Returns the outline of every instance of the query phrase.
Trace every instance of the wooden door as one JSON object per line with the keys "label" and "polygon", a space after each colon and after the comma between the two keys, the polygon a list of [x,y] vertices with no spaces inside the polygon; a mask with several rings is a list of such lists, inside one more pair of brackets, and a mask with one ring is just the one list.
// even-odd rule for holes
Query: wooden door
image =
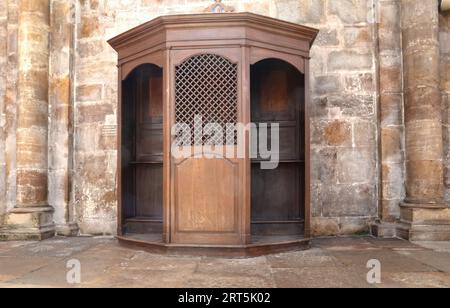
{"label": "wooden door", "polygon": [[[235,124],[241,120],[240,86],[241,82],[239,71],[240,48],[223,55],[220,51],[209,50],[200,54],[196,51],[173,51],[173,118],[172,123],[186,124],[192,129],[186,140],[182,140],[176,136],[171,140],[179,143],[180,148],[191,153],[182,157],[171,156],[171,243],[183,244],[229,245],[245,243],[245,225],[244,218],[245,204],[243,194],[244,186],[245,159],[220,155],[211,158],[211,153],[203,147],[213,144],[227,146],[235,152],[237,138],[226,138],[226,124],[231,123]],[[207,124],[215,123],[224,129],[225,134],[196,138],[194,126],[195,116],[201,116],[203,123],[200,130],[206,130]]]}

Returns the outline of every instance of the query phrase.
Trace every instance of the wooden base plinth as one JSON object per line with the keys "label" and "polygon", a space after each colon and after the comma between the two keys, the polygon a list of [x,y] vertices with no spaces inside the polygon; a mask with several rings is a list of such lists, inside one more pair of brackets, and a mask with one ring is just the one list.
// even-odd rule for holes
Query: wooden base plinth
{"label": "wooden base plinth", "polygon": [[220,257],[237,258],[256,257],[264,255],[286,252],[291,251],[305,250],[310,248],[310,238],[306,238],[298,236],[269,236],[253,237],[253,244],[245,245],[226,245],[222,246],[208,245],[184,245],[163,243],[161,235],[126,235],[124,236],[118,236],[119,243],[125,247],[132,248],[142,249],[148,252],[161,254],[176,255],[203,256]]}

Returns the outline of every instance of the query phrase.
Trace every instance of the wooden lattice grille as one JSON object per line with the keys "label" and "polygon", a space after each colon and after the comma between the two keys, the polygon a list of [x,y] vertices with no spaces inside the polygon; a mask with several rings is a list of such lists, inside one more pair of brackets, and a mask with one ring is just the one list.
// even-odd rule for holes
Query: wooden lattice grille
{"label": "wooden lattice grille", "polygon": [[220,56],[211,54],[203,54],[192,57],[176,67],[175,96],[175,117],[176,123],[189,125],[192,131],[190,143],[185,140],[180,140],[180,145],[184,141],[184,144],[199,145],[194,143],[194,122],[195,116],[201,116],[203,121],[203,130],[208,123],[217,123],[222,127],[224,134],[221,136],[216,134],[212,137],[204,138],[201,145],[222,144],[236,144],[237,140],[236,136],[230,138],[231,134],[227,129],[227,124],[236,124],[238,119],[238,66]]}

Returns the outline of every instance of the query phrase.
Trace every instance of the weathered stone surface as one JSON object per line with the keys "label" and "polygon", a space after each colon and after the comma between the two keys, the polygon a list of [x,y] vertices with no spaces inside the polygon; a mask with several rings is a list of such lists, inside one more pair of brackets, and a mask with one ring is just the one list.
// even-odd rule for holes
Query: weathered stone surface
{"label": "weathered stone surface", "polygon": [[321,46],[334,46],[339,45],[339,40],[338,36],[337,31],[336,29],[321,29],[315,43],[316,45]]}
{"label": "weathered stone surface", "polygon": [[313,137],[313,141],[314,143],[323,144],[334,146],[351,146],[352,140],[352,130],[351,123],[344,121],[333,120],[335,121],[320,121],[314,129],[313,136],[318,136],[317,137],[317,140]]}
{"label": "weathered stone surface", "polygon": [[358,52],[343,50],[345,51],[335,51],[330,53],[328,60],[328,66],[329,70],[333,71],[348,70],[370,70],[373,65],[373,54],[366,52]]}
{"label": "weathered stone surface", "polygon": [[329,6],[328,6],[330,13],[336,15],[346,24],[352,24],[366,22],[368,15],[368,8],[367,1],[363,0],[344,0],[340,1],[328,1]]}
{"label": "weathered stone surface", "polygon": [[335,185],[330,187],[322,186],[323,197],[322,202],[322,212],[325,217],[354,216],[369,216],[377,214],[375,210],[371,209],[371,205],[376,199],[376,187],[371,184],[342,184],[340,185]]}
{"label": "weathered stone surface", "polygon": [[316,77],[314,82],[315,92],[318,95],[330,94],[338,92],[342,89],[340,77],[338,76],[329,75],[327,76],[322,76]]}
{"label": "weathered stone surface", "polygon": [[[256,1],[250,2],[226,0],[239,11],[250,11],[320,28],[321,32],[312,50],[311,75],[313,110],[312,144],[314,215],[321,216],[326,210],[332,218],[317,218],[315,225],[317,234],[361,230],[365,219],[371,217],[380,203],[389,220],[399,214],[396,205],[403,198],[404,190],[405,130],[403,112],[407,123],[406,134],[411,133],[406,139],[408,160],[439,159],[439,151],[448,152],[448,141],[439,149],[439,139],[450,140],[447,136],[439,137],[438,125],[443,117],[444,128],[448,128],[448,105],[439,105],[437,97],[446,97],[450,91],[448,77],[450,58],[447,51],[448,16],[440,16],[441,27],[437,32],[438,16],[427,2],[383,0],[379,4],[379,23],[376,28],[372,23],[373,13],[368,10],[367,1],[357,0],[330,1],[320,0]],[[17,186],[24,168],[48,169],[49,203],[56,206],[55,219],[66,217],[67,201],[73,198],[83,233],[115,233],[116,203],[115,191],[117,136],[114,132],[117,110],[117,78],[116,55],[106,42],[109,38],[162,14],[202,12],[208,1],[156,0],[96,1],[83,0],[73,7],[74,1],[53,0],[50,9],[48,0],[25,1],[18,8],[18,1],[0,2],[0,82],[0,113],[0,212],[13,209],[18,195],[25,195],[20,190],[33,191],[29,187]],[[364,176],[370,177],[373,198],[366,198],[368,204],[355,210],[352,204],[345,209],[338,198],[331,198],[345,184],[346,196],[359,196]],[[17,31],[24,9],[34,13],[29,31]],[[35,66],[28,72],[22,56],[26,51]],[[38,26],[40,20],[50,21],[51,28]],[[414,187],[429,190],[425,184],[417,182]],[[100,167],[109,179],[105,180],[98,172]],[[404,58],[401,43],[402,30],[404,39]],[[401,3],[408,7],[401,16]],[[442,170],[450,170],[448,160]],[[381,161],[377,161],[377,151],[381,152]],[[49,138],[47,147],[38,144],[47,142],[45,136]],[[48,52],[42,52],[43,46],[49,46]],[[346,217],[356,213],[360,218]],[[403,94],[403,78],[407,89]],[[437,49],[443,54],[439,61]],[[322,199],[330,201],[323,207]],[[375,187],[380,184],[381,195]],[[70,20],[78,15],[80,20]],[[46,41],[50,30],[50,42]],[[378,165],[382,171],[379,178]],[[406,103],[403,111],[403,96]]]}
{"label": "weathered stone surface", "polygon": [[77,89],[77,95],[76,97],[79,102],[92,101],[98,101],[102,99],[102,92],[103,86],[101,85],[95,84],[97,85],[88,85],[78,86]]}
{"label": "weathered stone surface", "polygon": [[371,92],[375,90],[375,87],[373,75],[370,73],[359,73],[361,74],[353,75],[346,75],[345,80],[345,89],[349,92],[355,93],[356,92]]}
{"label": "weathered stone surface", "polygon": [[368,27],[356,27],[354,28],[345,28],[344,32],[344,36],[345,46],[350,48],[359,47],[370,47],[373,42],[372,29]]}
{"label": "weathered stone surface", "polygon": [[[113,239],[91,238],[54,239],[27,245],[0,243],[0,263],[5,266],[0,267],[0,287],[140,287],[189,287],[193,288],[212,287],[250,287],[356,287],[360,288],[383,287],[449,287],[448,254],[439,250],[447,244],[424,245],[433,249],[427,249],[399,240],[383,240],[361,237],[315,239],[311,250],[302,252],[294,252],[253,259],[233,260],[231,259],[163,256],[122,248]],[[372,259],[381,260],[382,280],[380,285],[371,285],[367,283],[367,262]],[[81,263],[81,284],[69,285],[66,280],[68,259],[78,259]]]}
{"label": "weathered stone surface", "polygon": [[340,184],[375,183],[374,179],[375,177],[374,168],[361,168],[361,164],[371,164],[375,165],[375,156],[373,151],[362,148],[343,148],[338,151],[338,164],[337,168],[338,172],[337,177]]}
{"label": "weathered stone surface", "polygon": [[292,22],[317,24],[322,22],[325,18],[324,14],[326,1],[322,0],[304,0],[300,1],[292,0],[285,1],[275,1],[278,13],[278,17]]}

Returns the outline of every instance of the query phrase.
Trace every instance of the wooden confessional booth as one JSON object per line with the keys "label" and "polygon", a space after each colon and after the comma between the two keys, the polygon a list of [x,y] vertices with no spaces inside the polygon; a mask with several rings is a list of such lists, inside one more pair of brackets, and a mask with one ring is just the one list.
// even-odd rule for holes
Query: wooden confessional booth
{"label": "wooden confessional booth", "polygon": [[[310,185],[309,62],[310,48],[318,32],[311,28],[249,13],[225,13],[219,14],[182,15],[160,17],[116,37],[108,41],[119,54],[118,167],[118,237],[121,243],[141,246],[157,252],[208,254],[217,254],[227,256],[252,256],[308,247],[310,237]],[[252,150],[248,129],[244,148],[246,155],[233,157],[227,155],[211,157],[198,155],[199,145],[206,145],[206,139],[195,140],[194,134],[187,135],[188,143],[174,144],[176,136],[172,130],[175,123],[183,123],[194,129],[195,115],[202,115],[204,122],[221,124],[279,123],[279,166],[275,169],[261,169],[261,156],[248,155]],[[220,138],[227,147],[237,152],[238,138]],[[172,144],[178,149],[189,150],[192,155],[181,158],[174,156]]]}

